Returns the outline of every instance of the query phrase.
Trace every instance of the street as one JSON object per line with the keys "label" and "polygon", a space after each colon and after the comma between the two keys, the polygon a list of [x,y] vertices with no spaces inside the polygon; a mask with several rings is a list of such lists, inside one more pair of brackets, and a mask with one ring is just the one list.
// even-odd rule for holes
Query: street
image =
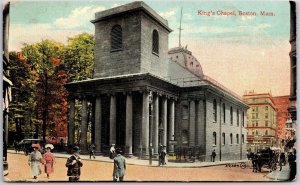
{"label": "street", "polygon": [[[127,165],[127,168],[125,177],[125,181],[271,181],[264,176],[268,174],[267,170],[262,173],[253,173],[251,168],[248,165],[246,169],[242,169],[239,167],[225,167],[225,165],[199,168],[174,168],[151,166]],[[27,156],[20,153],[16,154],[12,153],[8,153],[9,173],[6,177],[6,180],[11,181],[68,181],[67,173],[67,169],[65,166],[66,158],[56,158],[56,162],[54,166],[54,172],[50,176],[48,180],[44,172],[35,180],[31,178],[30,172],[30,168],[27,163]],[[91,160],[83,160],[82,172],[80,181],[112,181],[113,162],[103,162]],[[43,165],[41,169],[43,170]]]}

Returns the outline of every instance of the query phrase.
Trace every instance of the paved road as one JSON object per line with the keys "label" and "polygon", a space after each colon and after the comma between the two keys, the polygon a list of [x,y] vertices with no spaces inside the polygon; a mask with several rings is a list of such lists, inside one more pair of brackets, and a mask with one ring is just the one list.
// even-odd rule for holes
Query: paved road
{"label": "paved road", "polygon": [[[252,173],[252,169],[249,167],[242,169],[238,167],[225,167],[225,165],[207,167],[189,168],[180,168],[172,167],[174,168],[160,167],[154,167],[138,165],[127,165],[127,169],[125,179],[125,181],[270,181],[270,179],[265,177],[267,172],[261,173]],[[113,164],[112,161],[108,162],[103,162],[95,160],[89,160],[83,159],[84,166],[82,168],[81,181],[111,181],[112,177]],[[35,181],[30,176],[30,168],[27,164],[27,156],[20,154],[8,153],[9,173],[6,177],[6,181]],[[45,175],[47,174],[43,173],[38,177],[37,181],[67,181],[66,173],[67,169],[65,166],[66,158],[58,157],[54,168],[54,172],[48,180]]]}

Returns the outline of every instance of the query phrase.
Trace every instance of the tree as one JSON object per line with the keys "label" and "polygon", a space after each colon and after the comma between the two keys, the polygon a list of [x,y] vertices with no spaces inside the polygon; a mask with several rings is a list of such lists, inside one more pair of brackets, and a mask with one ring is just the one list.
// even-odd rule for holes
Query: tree
{"label": "tree", "polygon": [[94,36],[90,34],[86,33],[82,33],[84,34],[80,34],[68,39],[68,42],[63,53],[62,57],[65,68],[69,77],[69,82],[83,80],[87,79],[92,78],[93,74],[94,56],[94,47],[95,43]]}
{"label": "tree", "polygon": [[[67,80],[67,76],[65,73],[61,64],[60,56],[61,56],[63,49],[63,44],[54,41],[46,40],[42,40],[41,42],[34,44],[30,45],[26,45],[21,49],[27,64],[30,66],[30,79],[35,87],[35,96],[37,119],[42,121],[42,137],[45,143],[46,140],[47,128],[54,127],[62,122],[66,122],[66,118],[63,118],[62,114],[66,114],[66,110],[65,101],[67,95],[64,86]],[[55,136],[56,135],[52,132],[47,131],[49,135]]]}

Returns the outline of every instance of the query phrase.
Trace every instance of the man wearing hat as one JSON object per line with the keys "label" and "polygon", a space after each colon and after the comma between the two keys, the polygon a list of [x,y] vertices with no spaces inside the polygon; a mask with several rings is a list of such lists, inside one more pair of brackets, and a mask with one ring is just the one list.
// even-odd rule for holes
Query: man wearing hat
{"label": "man wearing hat", "polygon": [[30,153],[28,160],[28,165],[31,166],[31,173],[33,178],[36,179],[37,179],[37,176],[41,174],[40,164],[41,162],[42,156],[39,150],[40,148],[39,144],[32,144],[32,146],[34,149],[34,151]]}
{"label": "man wearing hat", "polygon": [[80,169],[83,165],[79,156],[79,154],[80,150],[78,146],[74,146],[76,147],[73,147],[73,151],[74,151],[73,155],[68,158],[66,163],[66,167],[68,167],[67,176],[69,176],[69,181],[78,181],[80,180],[80,176],[81,172]]}
{"label": "man wearing hat", "polygon": [[117,154],[115,158],[114,159],[114,164],[113,177],[113,181],[123,181],[125,174],[126,169],[126,165],[125,156],[124,158],[121,154],[122,152],[120,148],[119,147],[116,151]]}

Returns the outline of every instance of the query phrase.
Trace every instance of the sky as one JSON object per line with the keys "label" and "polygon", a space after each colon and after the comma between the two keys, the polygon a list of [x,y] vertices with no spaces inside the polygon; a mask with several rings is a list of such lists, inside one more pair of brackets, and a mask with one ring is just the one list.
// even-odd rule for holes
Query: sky
{"label": "sky", "polygon": [[[174,31],[169,34],[169,48],[177,47],[178,45],[181,6],[183,10],[181,44],[189,49],[201,64],[204,74],[213,78],[231,90],[242,96],[247,91],[254,91],[258,93],[270,92],[274,96],[290,95],[290,61],[289,57],[290,47],[289,41],[290,27],[290,11],[288,1],[271,1],[237,2],[233,1],[227,2],[217,1],[143,1],[169,22],[169,27]],[[10,16],[9,51],[19,51],[24,43],[30,44],[46,39],[51,39],[65,43],[69,37],[85,32],[94,34],[94,25],[89,21],[94,19],[95,13],[101,11],[127,3],[132,1],[26,1],[11,1]],[[240,15],[238,11],[247,12],[255,12],[257,15]],[[268,16],[261,15],[261,12],[268,12]]]}

